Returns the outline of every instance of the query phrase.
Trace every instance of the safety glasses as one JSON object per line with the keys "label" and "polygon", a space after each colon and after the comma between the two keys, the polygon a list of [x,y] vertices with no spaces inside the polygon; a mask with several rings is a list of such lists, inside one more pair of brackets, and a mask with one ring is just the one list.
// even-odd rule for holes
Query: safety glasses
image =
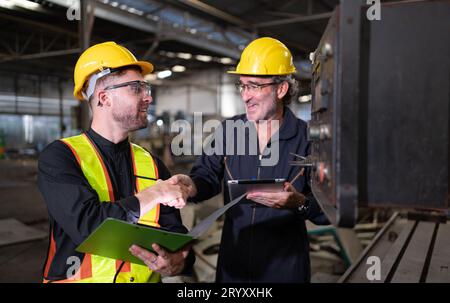
{"label": "safety glasses", "polygon": [[276,85],[280,83],[278,82],[274,82],[259,84],[256,83],[244,84],[242,82],[238,82],[234,84],[236,88],[240,93],[244,92],[244,90],[246,90],[251,93],[259,93],[262,89],[263,88],[267,86]]}
{"label": "safety glasses", "polygon": [[151,96],[151,85],[144,81],[136,80],[134,81],[126,82],[118,84],[105,87],[104,90],[110,90],[128,86],[132,89],[135,94],[139,96]]}

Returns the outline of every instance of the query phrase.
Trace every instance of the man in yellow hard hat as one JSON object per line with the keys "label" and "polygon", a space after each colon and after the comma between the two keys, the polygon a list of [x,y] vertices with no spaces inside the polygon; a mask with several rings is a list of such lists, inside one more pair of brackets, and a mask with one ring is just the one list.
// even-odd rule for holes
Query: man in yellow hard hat
{"label": "man in yellow hard hat", "polygon": [[89,130],[79,135],[58,140],[50,144],[41,154],[39,160],[38,185],[47,205],[50,224],[50,243],[43,276],[45,282],[159,282],[161,277],[189,273],[195,258],[188,247],[171,254],[154,243],[155,254],[134,245],[129,250],[137,257],[146,257],[147,266],[133,264],[96,255],[79,253],[75,249],[108,217],[151,226],[164,227],[177,232],[186,232],[186,228],[182,225],[179,211],[176,207],[183,205],[189,190],[182,186],[166,180],[170,178],[170,174],[162,161],[138,145],[128,142],[128,132],[147,127],[147,108],[152,101],[150,85],[144,81],[144,76],[153,70],[152,64],[137,60],[129,50],[113,42],[107,42],[92,46],[82,53],[76,64],[74,72],[74,96],[80,101],[89,102],[92,113],[92,123]]}
{"label": "man in yellow hard hat", "polygon": [[[240,75],[236,84],[246,108],[246,113],[224,121],[220,130],[226,130],[228,122],[243,121],[253,127],[258,147],[258,153],[252,155],[247,148],[244,153],[235,154],[235,149],[240,143],[230,132],[216,134],[214,144],[209,145],[216,147],[222,137],[225,152],[221,154],[206,152],[198,158],[189,176],[175,175],[172,180],[190,187],[193,201],[202,201],[208,199],[224,190],[224,204],[230,203],[228,180],[285,179],[283,191],[273,192],[252,192],[226,213],[218,260],[216,278],[216,282],[308,282],[310,278],[309,248],[305,220],[309,219],[318,224],[327,224],[327,220],[311,193],[306,177],[301,168],[289,165],[289,161],[294,159],[293,153],[304,157],[308,154],[309,146],[306,136],[307,126],[305,122],[297,118],[287,106],[296,97],[298,85],[293,75],[296,71],[293,62],[291,53],[285,45],[276,39],[266,37],[253,40],[244,50],[236,70],[229,73]],[[249,130],[238,132],[245,135],[245,143],[255,141]],[[272,154],[278,154],[275,162],[267,161]],[[263,125],[274,125],[268,128]]]}

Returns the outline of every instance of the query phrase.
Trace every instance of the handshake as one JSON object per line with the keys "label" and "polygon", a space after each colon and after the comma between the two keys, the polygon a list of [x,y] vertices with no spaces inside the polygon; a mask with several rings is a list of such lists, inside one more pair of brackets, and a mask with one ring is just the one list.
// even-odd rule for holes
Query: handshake
{"label": "handshake", "polygon": [[188,198],[197,195],[197,189],[194,183],[190,177],[186,175],[179,174],[171,177],[171,178],[164,181],[158,180],[156,184],[136,194],[140,204],[140,212],[142,216],[158,204],[161,204],[177,208],[183,208],[186,204]]}

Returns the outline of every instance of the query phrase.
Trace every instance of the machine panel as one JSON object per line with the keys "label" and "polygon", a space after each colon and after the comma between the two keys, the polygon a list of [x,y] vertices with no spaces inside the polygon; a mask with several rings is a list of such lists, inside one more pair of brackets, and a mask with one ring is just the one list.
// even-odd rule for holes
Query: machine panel
{"label": "machine panel", "polygon": [[450,1],[421,1],[390,3],[381,5],[381,20],[369,21],[366,17],[367,7],[360,1],[342,1],[335,11],[313,56],[312,99],[312,116],[308,131],[312,146],[311,155],[308,161],[313,167],[311,178],[313,193],[333,223],[339,226],[352,227],[356,222],[358,206],[433,209],[448,209],[449,189],[448,169],[449,165],[450,42],[447,34],[450,30]]}

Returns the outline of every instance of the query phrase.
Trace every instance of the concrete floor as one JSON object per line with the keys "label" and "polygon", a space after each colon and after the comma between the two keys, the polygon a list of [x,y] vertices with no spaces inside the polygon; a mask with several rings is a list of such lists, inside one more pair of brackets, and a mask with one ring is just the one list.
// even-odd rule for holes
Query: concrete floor
{"label": "concrete floor", "polygon": [[[19,161],[0,160],[0,219],[13,218],[29,226],[48,233],[48,222],[47,211],[43,200],[36,186],[36,162],[31,160]],[[48,243],[48,238],[10,245],[0,246],[0,282],[41,282],[43,264],[45,260]]]}

